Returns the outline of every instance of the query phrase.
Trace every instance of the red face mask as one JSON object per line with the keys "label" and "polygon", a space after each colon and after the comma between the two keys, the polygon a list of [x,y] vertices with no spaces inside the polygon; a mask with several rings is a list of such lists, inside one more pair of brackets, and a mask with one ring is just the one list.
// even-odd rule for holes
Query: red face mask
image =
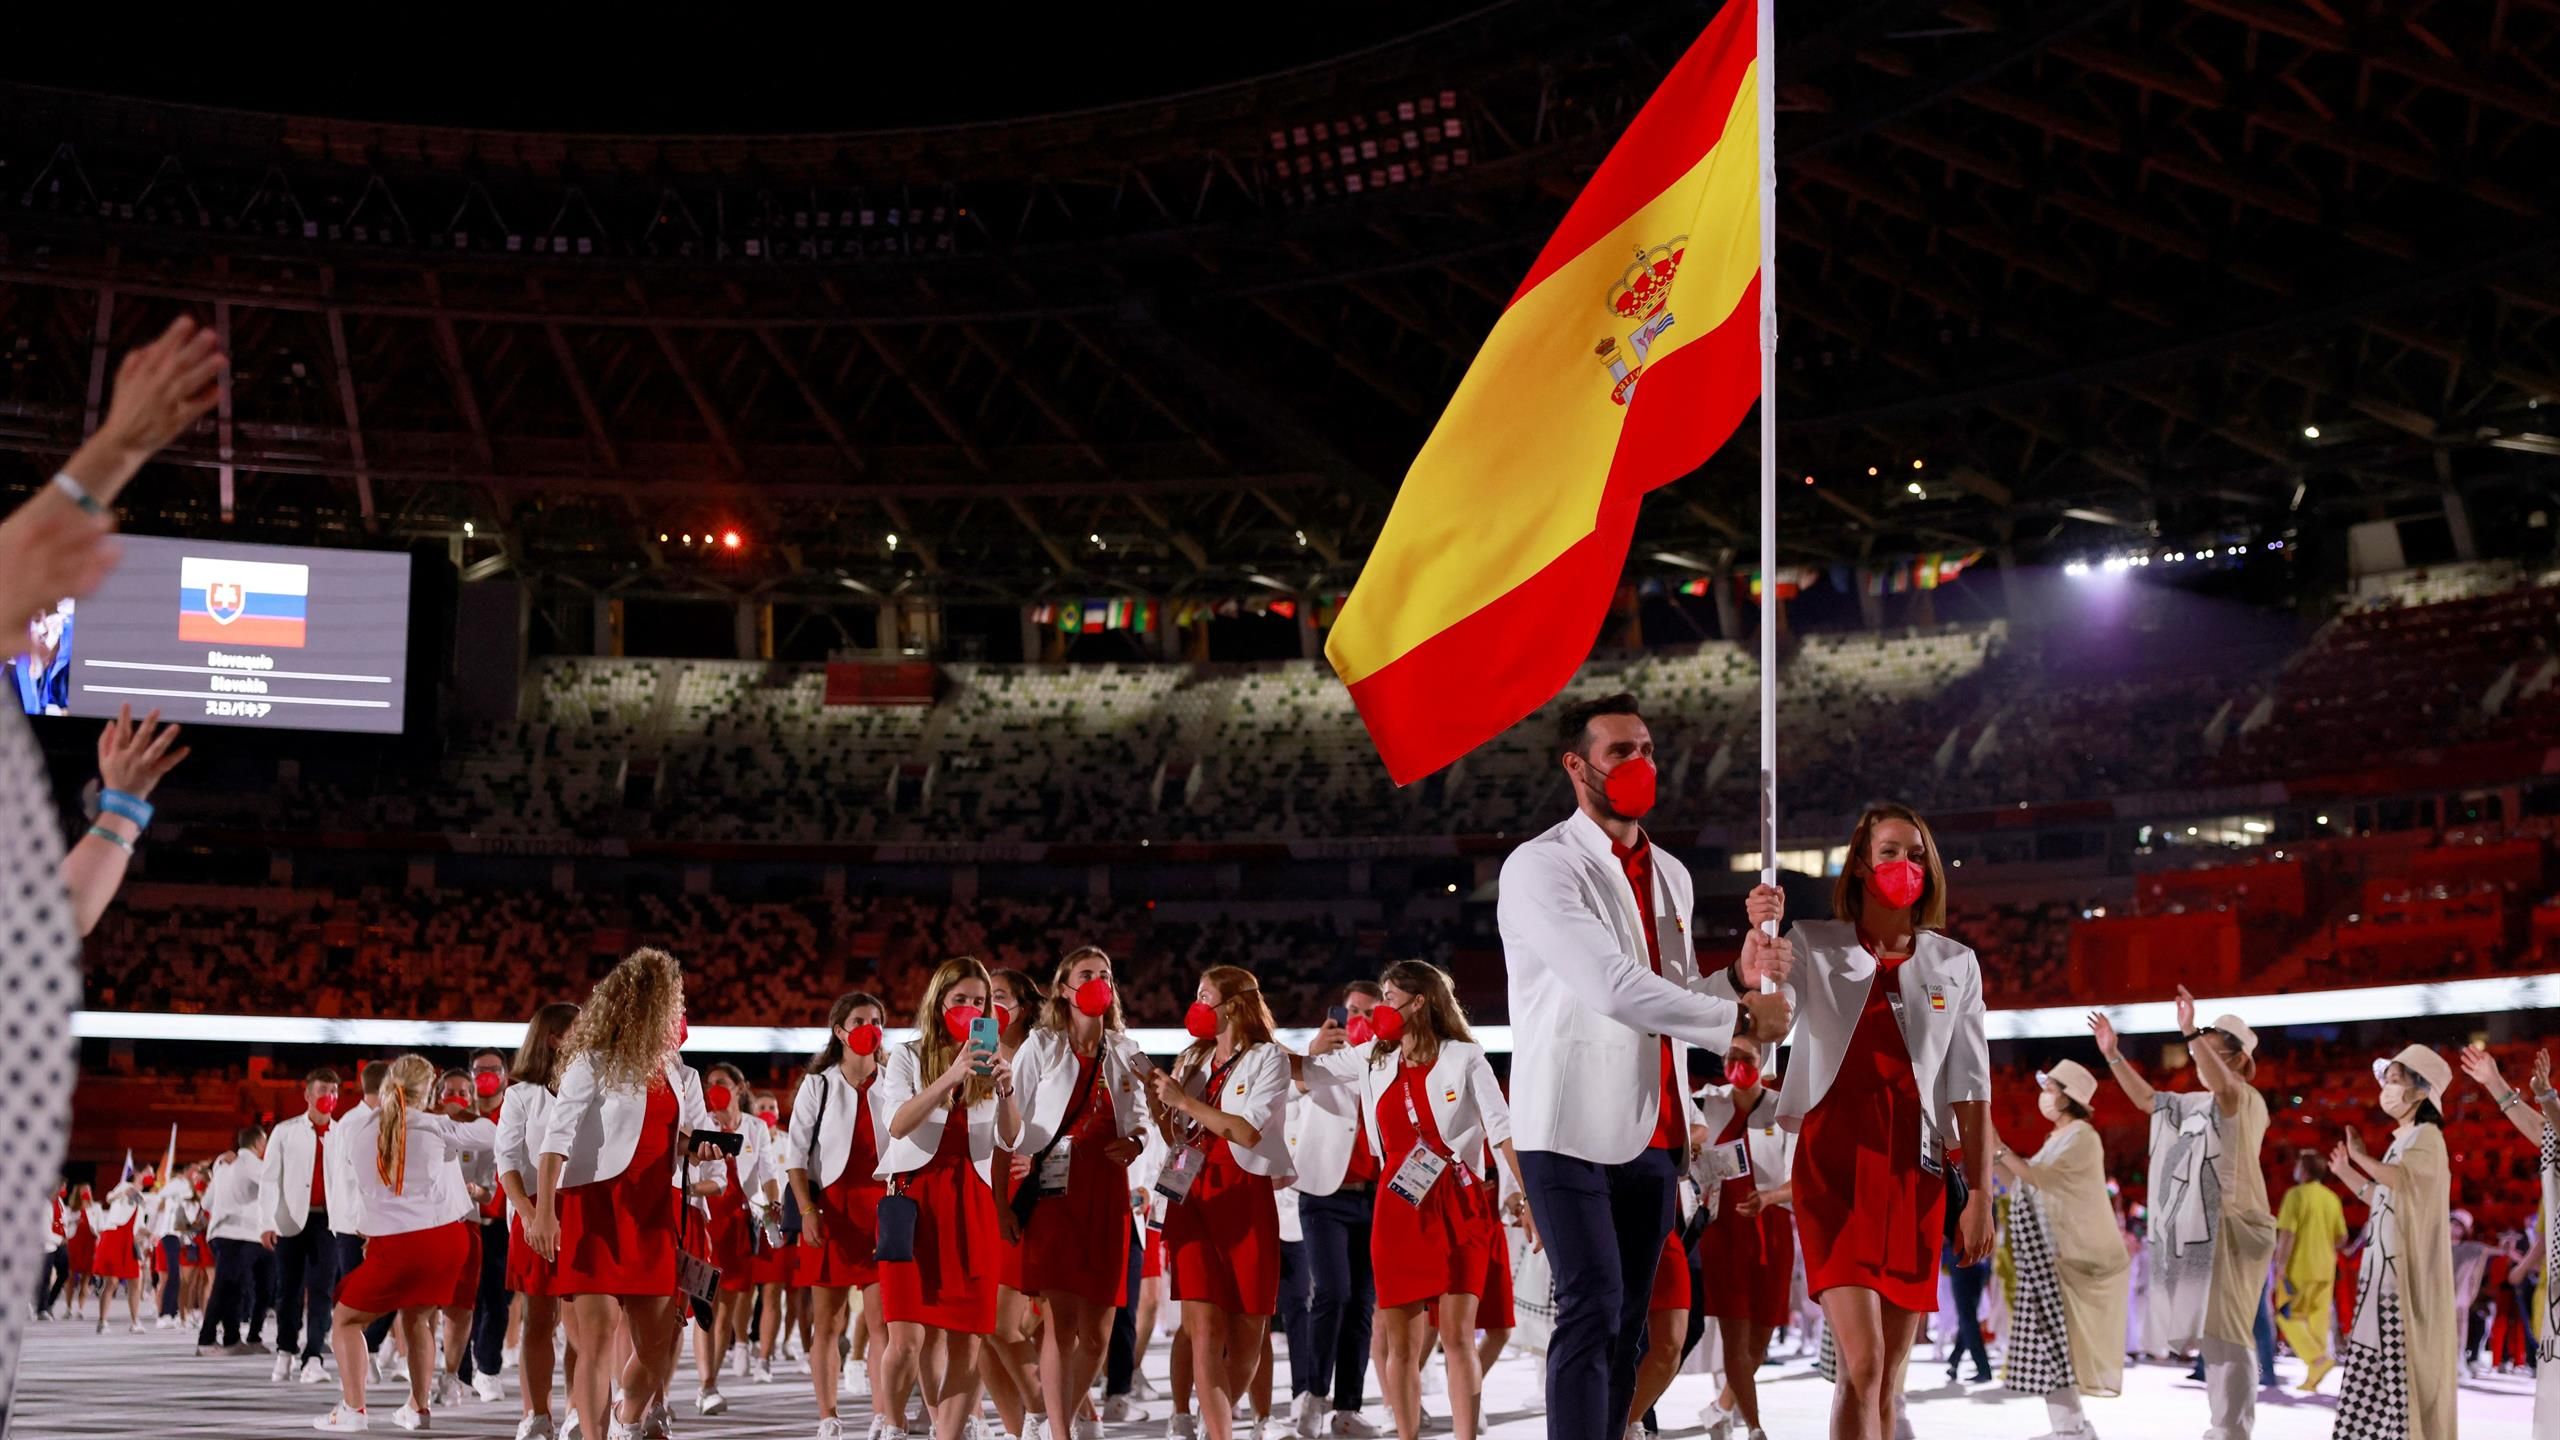
{"label": "red face mask", "polygon": [[998,1005],[994,1008],[993,1015],[1000,1033],[1010,1030],[1012,1022],[1012,1013],[1008,1007]]}
{"label": "red face mask", "polygon": [[1925,873],[1921,866],[1907,859],[1896,859],[1874,866],[1865,878],[1865,888],[1869,894],[1893,909],[1907,909],[1920,898],[1925,887]]}
{"label": "red face mask", "polygon": [[484,1099],[495,1098],[503,1091],[505,1083],[502,1075],[494,1071],[479,1071],[474,1078],[474,1084],[477,1094]]}
{"label": "red face mask", "polygon": [[1185,1029],[1194,1039],[1207,1040],[1215,1038],[1219,1029],[1218,1007],[1195,1001],[1186,1012]]}
{"label": "red face mask", "polygon": [[876,1052],[881,1042],[882,1032],[879,1026],[867,1023],[852,1026],[847,1033],[844,1042],[847,1049],[856,1055],[869,1056]]}
{"label": "red face mask", "polygon": [[443,1109],[457,1113],[467,1113],[472,1107],[473,1102],[470,1095],[448,1094],[443,1101]]}
{"label": "red face mask", "polygon": [[333,1117],[339,1106],[339,1095],[333,1091],[320,1095],[311,1103],[313,1108],[322,1118]]}
{"label": "red face mask", "polygon": [[1075,1006],[1080,1013],[1089,1017],[1100,1017],[1108,1013],[1113,999],[1113,990],[1110,980],[1097,977],[1077,987],[1073,997]]}
{"label": "red face mask", "polygon": [[778,1112],[758,1112],[758,1118],[770,1129],[775,1129],[779,1127],[780,1117]]}
{"label": "red face mask", "polygon": [[1612,810],[1627,819],[1641,819],[1655,807],[1658,777],[1654,764],[1649,757],[1637,756],[1622,762],[1603,777],[1603,793]]}
{"label": "red face mask", "polygon": [[1368,1014],[1356,1013],[1351,1016],[1346,1025],[1346,1037],[1352,1045],[1366,1045],[1376,1038],[1377,1032]]}
{"label": "red face mask", "polygon": [[733,1093],[730,1088],[724,1085],[714,1084],[706,1087],[703,1093],[704,1103],[708,1109],[718,1112],[725,1112],[729,1108],[733,1098]]}
{"label": "red face mask", "polygon": [[1725,1066],[1725,1081],[1731,1086],[1746,1089],[1757,1087],[1761,1078],[1757,1066],[1746,1060],[1729,1060]]}
{"label": "red face mask", "polygon": [[677,1017],[675,1033],[675,1046],[680,1049],[689,1039],[689,1022],[681,1011]]}
{"label": "red face mask", "polygon": [[947,1033],[955,1042],[965,1043],[969,1040],[970,1027],[984,1012],[974,1006],[961,1005],[948,1008],[943,1012],[943,1023]]}
{"label": "red face mask", "polygon": [[1393,1006],[1381,1003],[1371,1011],[1370,1022],[1376,1039],[1390,1043],[1399,1043],[1407,1027],[1406,1019],[1401,1010]]}

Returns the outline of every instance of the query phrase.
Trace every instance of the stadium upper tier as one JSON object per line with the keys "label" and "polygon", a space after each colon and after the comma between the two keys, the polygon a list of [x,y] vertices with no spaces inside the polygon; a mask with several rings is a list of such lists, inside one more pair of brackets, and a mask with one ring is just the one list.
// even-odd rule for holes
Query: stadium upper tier
{"label": "stadium upper tier", "polygon": [[[390,794],[353,795],[319,782],[285,787],[283,820],[304,827],[775,843],[1273,840],[1520,832],[1561,811],[1564,785],[1550,755],[1552,714],[1574,700],[1624,689],[1643,697],[1660,754],[1665,831],[1749,816],[1757,760],[1757,663],[1743,648],[1719,645],[1591,662],[1550,706],[1427,783],[1391,787],[1341,684],[1321,664],[946,666],[933,705],[827,705],[824,667],[678,660],[552,659],[539,663],[516,724],[461,743],[435,783]],[[2082,654],[2083,638],[2061,626],[2014,633],[2005,623],[1883,634],[1815,635],[1795,644],[1781,671],[1782,801],[1792,834],[1815,833],[1873,797],[1890,796],[1941,812],[2343,774],[2481,742],[2530,742],[2560,715],[2560,583],[2342,615],[2304,644],[2210,652],[2177,636],[2154,637],[2148,661]],[[2504,776],[2539,774],[2538,759]]]}

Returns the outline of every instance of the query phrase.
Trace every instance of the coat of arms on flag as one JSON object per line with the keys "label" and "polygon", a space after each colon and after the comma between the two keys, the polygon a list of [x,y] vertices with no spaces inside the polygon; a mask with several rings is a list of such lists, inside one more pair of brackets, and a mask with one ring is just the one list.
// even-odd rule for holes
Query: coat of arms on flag
{"label": "coat of arms on flag", "polygon": [[301,564],[241,560],[224,557],[185,556],[181,562],[178,637],[182,641],[276,648],[300,648],[305,644],[309,566]]}

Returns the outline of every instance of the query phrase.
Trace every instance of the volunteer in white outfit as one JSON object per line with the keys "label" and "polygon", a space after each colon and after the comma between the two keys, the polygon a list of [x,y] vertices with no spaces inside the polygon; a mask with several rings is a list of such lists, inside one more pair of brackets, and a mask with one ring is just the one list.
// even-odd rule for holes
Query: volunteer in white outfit
{"label": "volunteer in white outfit", "polygon": [[[886,1190],[876,1176],[878,1158],[888,1147],[888,1112],[872,1104],[887,1013],[884,1003],[864,991],[839,996],[829,1010],[828,1040],[799,1084],[791,1110],[785,1164],[801,1220],[800,1248],[808,1257],[813,1323],[808,1355],[819,1415],[818,1440],[835,1440],[841,1431],[836,1413],[843,1340],[855,1292],[861,1295],[863,1334],[854,1340],[852,1359],[865,1378],[868,1394],[883,1395],[887,1337],[880,1310],[876,1253],[878,1201]],[[766,1322],[770,1338],[780,1318],[769,1310]],[[875,1436],[886,1422],[875,1416]]]}
{"label": "volunteer in white outfit", "polygon": [[1547,1352],[1547,1431],[1556,1440],[1589,1440],[1621,1432],[1632,1400],[1654,1274],[1672,1227],[1676,1190],[1688,1143],[1682,1100],[1686,1047],[1696,1044],[1721,1055],[1738,1030],[1777,1040],[1787,1029],[1785,997],[1755,994],[1762,979],[1784,982],[1791,954],[1785,942],[1753,932],[1736,966],[1700,977],[1689,935],[1692,889],[1686,867],[1651,844],[1640,823],[1654,803],[1653,741],[1633,695],[1621,694],[1569,707],[1559,720],[1558,759],[1576,794],[1577,813],[1513,850],[1503,866],[1498,910],[1515,1024],[1510,1100],[1524,1186],[1553,1271],[1558,1306]]}
{"label": "volunteer in white outfit", "polygon": [[[547,1135],[548,1115],[560,1069],[560,1047],[578,1014],[577,1006],[555,1001],[536,1009],[508,1072],[510,1080],[499,1111],[496,1142],[498,1181],[510,1208],[506,1289],[522,1297],[523,1315],[519,1355],[520,1416],[517,1440],[550,1440],[556,1432],[551,1410],[555,1335],[559,1324],[559,1302],[553,1265],[529,1246],[524,1233],[534,1210],[540,1170],[536,1149]],[[564,1356],[573,1393],[582,1356],[572,1345]]]}
{"label": "volunteer in white outfit", "polygon": [[275,1253],[279,1269],[277,1358],[270,1378],[281,1383],[299,1367],[303,1383],[319,1383],[327,1378],[323,1359],[329,1307],[338,1272],[337,1249],[331,1239],[326,1169],[319,1162],[340,1098],[340,1080],[336,1070],[323,1067],[306,1073],[304,1111],[279,1122],[270,1134],[261,1171],[258,1209],[265,1225],[259,1241]]}
{"label": "volunteer in white outfit", "polygon": [[[1340,1089],[1356,1094],[1359,1119],[1388,1179],[1375,1198],[1372,1261],[1384,1344],[1382,1376],[1401,1440],[1416,1440],[1421,1426],[1422,1369],[1434,1326],[1425,1309],[1433,1306],[1457,1440],[1475,1440],[1481,1384],[1475,1340],[1478,1309],[1489,1276],[1498,1180],[1481,1166],[1488,1141],[1507,1170],[1517,1173],[1509,1109],[1481,1045],[1475,1043],[1446,973],[1423,961],[1400,961],[1388,967],[1381,980],[1382,1003],[1372,1012],[1373,1045],[1348,1049],[1346,1028],[1328,1022],[1313,1040],[1304,1070],[1312,1099]],[[1506,1203],[1515,1216],[1525,1211],[1525,1199],[1515,1193]]]}
{"label": "volunteer in white outfit", "polygon": [[334,1148],[361,1156],[349,1194],[361,1194],[367,1245],[362,1262],[342,1278],[332,1320],[332,1345],[338,1362],[342,1401],[312,1423],[323,1432],[354,1432],[368,1429],[364,1327],[382,1315],[399,1314],[411,1359],[408,1400],[393,1419],[402,1429],[429,1429],[435,1312],[449,1303],[470,1243],[470,1223],[458,1214],[446,1175],[453,1156],[462,1149],[495,1146],[495,1124],[484,1119],[458,1121],[426,1109],[438,1075],[423,1056],[404,1055],[387,1067],[379,1107],[360,1110],[338,1127]]}
{"label": "volunteer in white outfit", "polygon": [[[1808,1270],[1808,1290],[1820,1299],[1840,1356],[1833,1420],[1835,1440],[1886,1440],[1896,1432],[1908,1355],[1923,1320],[1937,1308],[1939,1252],[1951,1241],[1959,1264],[1980,1264],[1992,1246],[1988,1050],[1980,969],[1973,951],[1941,933],[1946,911],[1946,871],[1924,820],[1908,807],[1881,803],[1859,816],[1832,897],[1833,919],[1797,923],[1794,1050],[1782,1086],[1778,1118],[1801,1135],[1791,1177],[1793,1205]],[[1779,916],[1784,896],[1765,885],[1754,889],[1746,908],[1754,924]]]}
{"label": "volunteer in white outfit", "polygon": [[1100,1423],[1079,1413],[1103,1361],[1112,1312],[1127,1301],[1129,1165],[1142,1153],[1150,1115],[1144,1083],[1155,1067],[1126,1032],[1108,953],[1088,945],[1069,952],[1060,962],[1036,1025],[1012,1059],[1024,1125],[1016,1149],[1031,1167],[1012,1203],[1019,1226],[1023,1289],[1046,1307],[1037,1379],[1055,1440],[1087,1440],[1101,1435]]}
{"label": "volunteer in white outfit", "polygon": [[1265,1330],[1277,1310],[1280,1255],[1274,1187],[1294,1179],[1285,1133],[1293,1058],[1274,1041],[1272,1020],[1255,974],[1240,967],[1220,964],[1205,971],[1185,1018],[1192,1039],[1171,1072],[1155,1071],[1151,1088],[1171,1153],[1156,1182],[1168,1197],[1165,1239],[1173,1296],[1179,1302],[1201,1417],[1210,1440],[1231,1440],[1234,1399],[1249,1388],[1262,1358]]}
{"label": "volunteer in white outfit", "polygon": [[[648,1415],[673,1371],[679,1322],[678,1251],[683,1189],[690,1179],[688,1161],[719,1153],[706,1145],[693,1154],[686,1138],[706,1121],[696,1074],[677,1058],[684,1031],[684,995],[679,963],[664,951],[642,948],[629,955],[597,984],[563,1041],[564,1060],[556,1097],[547,1111],[534,1216],[525,1227],[528,1246],[554,1264],[558,1291],[565,1298],[570,1341],[589,1361],[574,1376],[571,1396],[586,1440],[627,1440],[665,1419]],[[613,1407],[616,1318],[627,1326],[632,1344],[619,1376],[621,1401]]]}
{"label": "volunteer in white outfit", "polygon": [[215,1160],[205,1200],[208,1223],[205,1242],[213,1249],[214,1277],[198,1330],[197,1345],[199,1353],[214,1345],[217,1328],[225,1351],[241,1351],[240,1318],[249,1301],[261,1227],[258,1197],[268,1133],[254,1123],[237,1131],[235,1151]]}
{"label": "volunteer in white outfit", "polygon": [[2451,1173],[2439,1101],[2447,1093],[2452,1069],[2430,1046],[2412,1044],[2373,1064],[2380,1108],[2398,1127],[2387,1151],[2380,1159],[2367,1152],[2359,1130],[2350,1124],[2329,1157],[2332,1169],[2369,1208],[2367,1252],[2359,1269],[2359,1293],[2334,1433],[2336,1440],[2455,1440],[2463,1317],[2455,1304],[2450,1216]]}
{"label": "volunteer in white outfit", "polygon": [[2255,1327],[2276,1242],[2275,1219],[2269,1203],[2261,1158],[2269,1111],[2254,1085],[2256,1036],[2237,1016],[2224,1015],[2208,1031],[2195,1028],[2195,999],[2181,986],[2176,997],[2179,1029],[2204,1090],[2184,1093],[2155,1091],[2123,1056],[2113,1026],[2102,1013],[2089,1020],[2112,1075],[2136,1108],[2153,1114],[2150,1198],[2154,1219],[2151,1285],[2170,1287],[2164,1335],[2145,1337],[2156,1348],[2197,1345],[2204,1361],[2210,1418],[2205,1440],[2248,1440],[2254,1424],[2257,1394]]}
{"label": "volunteer in white outfit", "polygon": [[2122,1393],[2130,1264],[2109,1201],[2103,1143],[2089,1121],[2097,1089],[2097,1077],[2077,1061],[2065,1060],[2036,1075],[2040,1112],[2054,1127],[2032,1159],[1995,1147],[1995,1161],[2013,1186],[2007,1229],[2015,1276],[2004,1350],[2004,1379],[2009,1390],[2045,1396],[2054,1440],[2095,1440],[2080,1397],[2112,1398]]}
{"label": "volunteer in white outfit", "polygon": [[[2560,1318],[2560,1287],[2551,1277],[2560,1276],[2560,1088],[2555,1088],[2551,1055],[2538,1048],[2533,1061],[2531,1098],[2506,1083],[2493,1058],[2483,1049],[2465,1048],[2459,1058],[2465,1075],[2489,1093],[2496,1108],[2537,1151],[2540,1196],[2538,1229],[2545,1275],[2536,1314],[2528,1319],[2539,1354],[2550,1356],[2555,1318]],[[2560,1363],[2543,1363],[2536,1368],[2532,1434],[2535,1440],[2560,1438]]]}
{"label": "volunteer in white outfit", "polygon": [[[1303,1375],[1307,1387],[1294,1403],[1301,1433],[1326,1434],[1326,1409],[1331,1409],[1330,1433],[1351,1438],[1379,1434],[1363,1415],[1376,1289],[1370,1256],[1378,1162],[1347,1090],[1330,1089],[1324,1102],[1307,1095],[1303,1078],[1297,1086],[1304,1100],[1292,1108],[1299,1137],[1293,1146],[1307,1276],[1306,1357],[1292,1345],[1292,1371]],[[1360,980],[1347,983],[1339,997],[1348,1039],[1355,1047],[1373,1041],[1372,1016],[1380,995],[1376,981]]]}
{"label": "volunteer in white outfit", "polygon": [[1699,1122],[1705,1141],[1691,1169],[1709,1217],[1696,1243],[1706,1288],[1696,1305],[1715,1324],[1727,1384],[1706,1420],[1712,1440],[1724,1440],[1737,1416],[1747,1440],[1763,1440],[1756,1377],[1775,1331],[1788,1317],[1797,1256],[1792,1181],[1798,1133],[1782,1125],[1758,1040],[1739,1036],[1726,1055],[1726,1084],[1705,1088],[1697,1096]]}

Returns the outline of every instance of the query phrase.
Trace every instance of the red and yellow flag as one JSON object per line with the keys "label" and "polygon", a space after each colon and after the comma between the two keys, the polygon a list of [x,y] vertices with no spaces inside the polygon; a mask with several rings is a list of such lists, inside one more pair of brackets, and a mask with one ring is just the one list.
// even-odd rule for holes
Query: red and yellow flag
{"label": "red and yellow flag", "polygon": [[1384,529],[1329,637],[1327,651],[1398,785],[1433,773],[1514,724],[1559,692],[1588,654],[1620,577],[1642,495],[1697,468],[1724,442],[1758,396],[1761,195],[1756,0],[1729,0],[1614,146],[1520,285],[1405,478]]}

